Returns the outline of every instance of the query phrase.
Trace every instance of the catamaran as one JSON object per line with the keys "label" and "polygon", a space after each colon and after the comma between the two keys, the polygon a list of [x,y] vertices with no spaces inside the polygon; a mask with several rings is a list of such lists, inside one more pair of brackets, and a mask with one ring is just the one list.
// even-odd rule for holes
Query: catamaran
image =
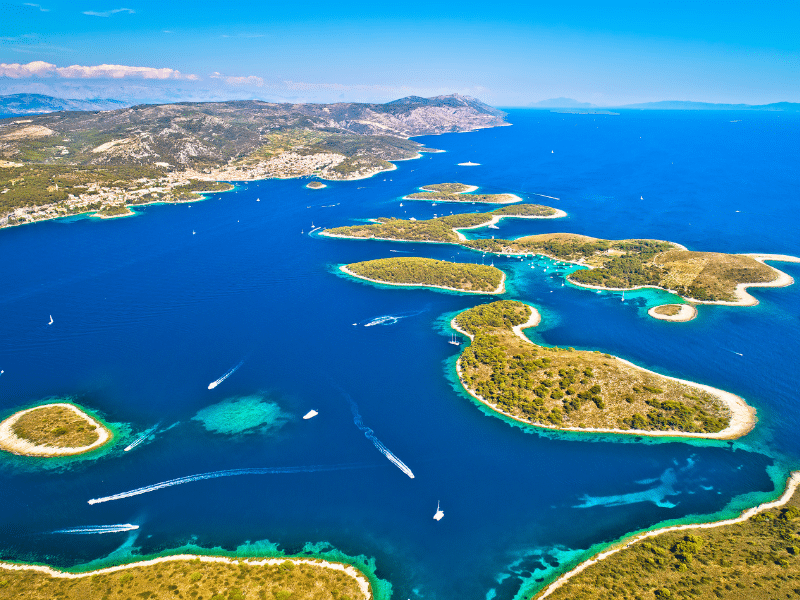
{"label": "catamaran", "polygon": [[442,519],[444,515],[444,513],[440,508],[440,504],[437,500],[437,510],[434,516],[433,515],[433,519],[438,521]]}

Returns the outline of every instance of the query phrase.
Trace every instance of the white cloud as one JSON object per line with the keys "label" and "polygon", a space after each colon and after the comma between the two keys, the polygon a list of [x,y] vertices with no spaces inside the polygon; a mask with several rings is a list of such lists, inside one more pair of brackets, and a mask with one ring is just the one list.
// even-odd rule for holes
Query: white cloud
{"label": "white cloud", "polygon": [[50,9],[43,8],[40,4],[30,3],[25,2],[27,3],[23,3],[24,6],[32,7],[37,9],[41,12],[49,12]]}
{"label": "white cloud", "polygon": [[10,63],[12,64],[0,63],[0,75],[16,79],[32,77],[60,77],[70,79],[88,79],[99,78],[112,79],[129,78],[162,80],[177,79],[196,81],[201,78],[193,74],[185,75],[176,70],[168,68],[157,68],[107,64],[90,66],[74,65],[66,67],[58,67],[54,64],[41,61],[34,61],[26,64]]}
{"label": "white cloud", "polygon": [[120,13],[131,14],[135,14],[134,10],[127,8],[118,8],[105,11],[83,11],[83,15],[102,17],[109,17],[115,14]]}
{"label": "white cloud", "polygon": [[259,87],[263,87],[265,82],[263,78],[256,76],[227,76],[223,75],[218,72],[215,72],[210,75],[211,78],[221,80],[230,85],[247,85]]}

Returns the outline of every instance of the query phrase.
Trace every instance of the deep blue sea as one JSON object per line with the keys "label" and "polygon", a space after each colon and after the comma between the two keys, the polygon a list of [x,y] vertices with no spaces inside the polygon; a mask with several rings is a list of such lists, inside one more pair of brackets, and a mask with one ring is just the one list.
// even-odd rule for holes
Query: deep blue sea
{"label": "deep blue sea", "polygon": [[[235,191],[188,204],[143,206],[134,217],[109,220],[74,218],[0,230],[0,418],[51,398],[69,398],[112,424],[118,435],[114,446],[89,457],[49,461],[0,456],[0,558],[76,568],[123,561],[180,548],[243,554],[307,553],[351,560],[370,572],[379,597],[437,600],[527,597],[537,586],[602,544],[669,520],[695,521],[726,515],[778,495],[790,469],[800,467],[800,286],[751,290],[761,303],[754,308],[700,306],[698,319],[681,325],[649,319],[645,309],[669,296],[661,292],[601,293],[561,285],[563,276],[514,259],[493,258],[509,277],[507,297],[527,301],[540,309],[544,321],[527,335],[539,343],[602,350],[654,370],[730,390],[759,409],[754,432],[736,442],[692,442],[544,432],[518,426],[489,413],[465,395],[456,381],[448,320],[457,312],[494,298],[375,286],[337,275],[337,264],[406,254],[471,262],[481,257],[453,246],[327,239],[308,231],[384,216],[425,218],[484,207],[401,201],[422,184],[458,181],[563,209],[570,215],[560,220],[504,220],[499,229],[473,233],[511,237],[558,230],[608,238],[655,238],[676,241],[694,250],[800,254],[800,115],[776,113],[622,111],[617,117],[514,110],[508,117],[513,126],[417,139],[445,152],[397,163],[398,169],[366,180],[330,183],[321,191],[306,190],[304,179],[239,183]],[[128,523],[139,529],[102,534],[53,532]],[[161,482],[220,471],[225,475],[153,489]],[[380,443],[415,473],[411,479],[378,451]],[[95,504],[88,501],[145,487],[152,491]],[[798,279],[800,265],[774,264]],[[432,520],[438,502],[446,517]],[[241,365],[211,390],[208,385]]]}

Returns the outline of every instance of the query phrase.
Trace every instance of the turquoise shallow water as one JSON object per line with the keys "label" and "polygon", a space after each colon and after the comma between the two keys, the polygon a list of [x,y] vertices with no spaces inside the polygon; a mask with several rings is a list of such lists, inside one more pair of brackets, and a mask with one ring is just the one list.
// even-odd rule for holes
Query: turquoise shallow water
{"label": "turquoise shallow water", "polygon": [[[457,349],[448,343],[452,314],[492,298],[415,289],[388,289],[335,275],[336,264],[409,253],[441,259],[480,260],[480,256],[451,246],[336,240],[307,235],[312,225],[330,227],[386,215],[426,218],[436,213],[483,208],[401,202],[400,197],[427,183],[462,180],[487,192],[509,192],[568,211],[564,220],[509,220],[476,235],[516,236],[558,230],[613,238],[648,237],[673,240],[696,250],[798,254],[798,117],[774,114],[624,112],[619,117],[512,111],[512,127],[420,139],[447,152],[397,164],[398,170],[367,180],[329,184],[323,191],[306,190],[302,180],[254,182],[200,203],[139,208],[137,217],[106,221],[73,218],[0,231],[0,370],[0,417],[46,397],[69,397],[119,426],[120,441],[96,460],[66,460],[48,464],[7,456],[0,457],[0,557],[74,567],[191,547],[243,553],[308,553],[361,558],[395,598],[514,598],[597,545],[661,522],[731,511],[775,495],[784,475],[798,464],[799,287],[754,290],[761,304],[751,308],[701,307],[698,319],[682,325],[654,321],[644,314],[661,292],[597,293],[562,285],[563,273],[545,272],[514,259],[493,258],[509,277],[507,297],[526,300],[542,311],[543,323],[527,334],[539,343],[603,350],[663,373],[706,383],[741,395],[759,410],[758,428],[738,442],[681,442],[531,431],[490,414],[463,394],[452,372]],[[139,524],[135,531],[81,535],[52,532],[84,526]],[[92,505],[87,501],[143,488],[153,490]],[[381,448],[414,472],[411,480]],[[208,387],[244,359],[240,367],[212,389]],[[800,265],[776,265],[798,278]],[[446,515],[439,523],[432,519],[438,501]],[[312,408],[320,413],[312,420],[301,419]],[[357,427],[350,399],[362,419]],[[469,159],[479,167],[457,167]]]}

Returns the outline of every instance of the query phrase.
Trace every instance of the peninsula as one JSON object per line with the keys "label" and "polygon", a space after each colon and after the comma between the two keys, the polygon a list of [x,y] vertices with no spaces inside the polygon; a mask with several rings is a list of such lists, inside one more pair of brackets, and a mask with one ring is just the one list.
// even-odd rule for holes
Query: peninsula
{"label": "peninsula", "polygon": [[785,492],[778,500],[745,510],[739,517],[708,523],[672,526],[629,537],[566,573],[534,597],[538,600],[545,598],[557,600],[634,600],[641,598],[664,600],[683,598],[704,598],[769,600],[797,596],[798,563],[800,559],[800,548],[797,543],[800,520],[800,495],[797,490],[800,479],[800,472],[795,472],[789,479]]}
{"label": "peninsula", "polygon": [[[373,597],[369,580],[351,565],[308,558],[257,558],[237,559],[219,556],[174,555],[82,573],[69,573],[44,566],[0,562],[0,596],[12,598],[62,598],[66,600],[83,600],[87,598],[133,597],[138,598],[212,598],[222,600],[243,600],[247,598],[274,598],[280,600],[299,598],[314,598],[340,600],[369,600]],[[31,590],[37,591],[30,597]]]}
{"label": "peninsula", "polygon": [[0,423],[0,449],[9,452],[20,455],[44,457],[65,456],[80,454],[94,450],[108,443],[113,437],[110,430],[76,406],[69,403],[52,403],[20,411],[12,415]]}
{"label": "peninsula", "polygon": [[444,183],[428,185],[419,188],[423,191],[413,193],[404,197],[404,199],[413,200],[422,200],[435,202],[474,203],[502,204],[520,202],[522,199],[518,196],[506,193],[502,194],[473,194],[477,187],[458,183]]}
{"label": "peninsula", "polygon": [[328,180],[360,179],[395,168],[391,161],[411,159],[431,150],[407,138],[411,136],[478,129],[506,125],[505,114],[472,98],[454,95],[430,98],[410,97],[383,104],[282,104],[248,101],[144,105],[97,112],[60,112],[0,120],[0,227],[89,212],[123,215],[122,207],[139,204],[201,199],[200,192],[230,189],[230,185],[215,182],[312,176]]}
{"label": "peninsula", "polygon": [[518,301],[500,301],[463,311],[453,319],[452,326],[472,340],[457,361],[458,375],[465,389],[476,398],[497,412],[538,427],[577,431],[733,439],[743,436],[755,425],[755,411],[737,396],[714,388],[661,375],[607,354],[572,349],[548,348],[534,344],[520,332],[522,328],[538,325],[539,315],[532,307]]}
{"label": "peninsula", "polygon": [[333,228],[322,231],[320,235],[343,238],[446,243],[452,243],[472,247],[466,238],[459,230],[477,228],[492,225],[504,218],[556,218],[566,216],[564,212],[550,207],[533,204],[521,204],[499,208],[487,213],[467,213],[452,215],[426,220],[410,220],[391,218],[380,218],[369,224]]}
{"label": "peninsula", "polygon": [[373,260],[349,264],[339,268],[349,275],[372,282],[391,285],[419,287],[429,287],[468,293],[499,294],[504,292],[505,275],[501,270],[488,265],[468,264],[413,257],[399,257]]}

